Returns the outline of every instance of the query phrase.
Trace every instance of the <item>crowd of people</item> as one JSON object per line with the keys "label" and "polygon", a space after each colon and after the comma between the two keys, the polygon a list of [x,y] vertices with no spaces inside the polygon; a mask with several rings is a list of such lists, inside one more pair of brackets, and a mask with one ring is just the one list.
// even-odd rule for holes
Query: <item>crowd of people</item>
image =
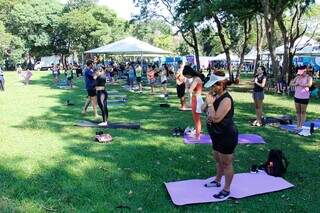
{"label": "crowd of people", "polygon": [[[186,110],[188,105],[186,99],[187,94],[190,98],[191,113],[195,128],[195,134],[191,136],[193,141],[200,141],[202,136],[201,113],[206,113],[206,127],[212,141],[213,153],[213,157],[216,162],[216,175],[214,180],[205,184],[205,187],[221,187],[221,178],[225,175],[225,183],[220,192],[213,196],[219,200],[230,196],[230,188],[233,177],[233,154],[236,148],[238,141],[238,130],[233,120],[234,114],[234,101],[227,89],[232,83],[227,75],[218,68],[210,69],[206,78],[202,73],[197,71],[190,65],[186,65],[182,62],[178,62],[176,69],[172,66],[165,64],[161,65],[154,63],[147,64],[146,66],[139,62],[116,63],[111,61],[107,63],[101,63],[95,60],[88,60],[84,69],[77,65],[67,65],[65,70],[61,65],[52,65],[51,70],[54,84],[59,82],[61,73],[64,73],[65,77],[69,86],[72,87],[72,81],[75,72],[77,77],[83,76],[87,93],[87,98],[82,110],[83,115],[86,113],[90,104],[93,108],[94,117],[98,117],[97,108],[101,110],[102,121],[98,126],[108,126],[108,93],[106,87],[107,82],[113,83],[119,79],[125,79],[129,90],[133,90],[136,83],[139,92],[143,92],[143,80],[144,74],[153,95],[156,83],[159,83],[164,97],[168,97],[168,82],[175,79],[177,96],[180,101],[180,106],[181,110]],[[296,111],[297,123],[297,131],[301,129],[306,119],[306,112],[310,97],[310,89],[313,84],[313,76],[308,67],[301,67],[297,70],[296,77],[291,81],[290,86],[295,88],[294,99]],[[260,127],[264,125],[263,116],[263,102],[265,98],[264,92],[268,78],[265,66],[259,66],[252,81],[253,85],[252,97],[256,114],[256,118],[252,125]],[[0,89],[4,91],[4,81],[3,72],[0,67]],[[203,87],[208,88],[205,100],[202,99]],[[18,74],[22,73],[21,68],[17,68]]]}

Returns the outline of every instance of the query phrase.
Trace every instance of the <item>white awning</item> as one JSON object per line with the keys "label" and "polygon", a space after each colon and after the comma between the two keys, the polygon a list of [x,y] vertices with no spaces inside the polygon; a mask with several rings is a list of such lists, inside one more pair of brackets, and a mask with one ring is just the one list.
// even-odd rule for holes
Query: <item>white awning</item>
{"label": "white awning", "polygon": [[94,49],[86,51],[85,53],[107,54],[114,55],[166,55],[171,54],[171,52],[161,49],[145,42],[144,42],[132,37],[129,37],[124,39],[104,46]]}

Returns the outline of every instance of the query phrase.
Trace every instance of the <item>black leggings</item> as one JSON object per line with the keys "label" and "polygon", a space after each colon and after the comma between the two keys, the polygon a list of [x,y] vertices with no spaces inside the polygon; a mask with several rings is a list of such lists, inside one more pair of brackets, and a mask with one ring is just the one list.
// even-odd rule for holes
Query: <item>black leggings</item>
{"label": "black leggings", "polygon": [[97,97],[97,99],[98,105],[102,113],[103,122],[106,122],[108,119],[108,114],[107,101],[108,95],[106,91],[104,90],[98,90],[96,91]]}

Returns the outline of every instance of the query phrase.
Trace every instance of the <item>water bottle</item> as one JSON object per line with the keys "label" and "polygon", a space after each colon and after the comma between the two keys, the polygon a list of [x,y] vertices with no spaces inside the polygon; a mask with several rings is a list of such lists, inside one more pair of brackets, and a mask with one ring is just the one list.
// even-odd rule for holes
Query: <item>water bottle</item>
{"label": "water bottle", "polygon": [[314,132],[314,123],[311,123],[310,126],[310,134],[313,134]]}

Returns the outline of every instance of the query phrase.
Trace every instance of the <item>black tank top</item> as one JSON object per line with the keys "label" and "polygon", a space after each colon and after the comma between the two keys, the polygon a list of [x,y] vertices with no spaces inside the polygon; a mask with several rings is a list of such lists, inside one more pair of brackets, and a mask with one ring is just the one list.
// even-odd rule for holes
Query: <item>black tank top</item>
{"label": "black tank top", "polygon": [[229,93],[227,92],[223,94],[223,95],[216,99],[214,103],[213,104],[215,111],[217,111],[221,102],[224,98],[230,98],[231,102],[231,108],[224,118],[218,123],[212,123],[212,124],[214,131],[216,134],[220,134],[226,130],[234,125],[233,119],[234,113],[234,105],[233,100]]}
{"label": "black tank top", "polygon": [[[254,92],[263,92],[264,88],[261,87],[255,83],[254,86],[254,90],[253,88]],[[256,76],[254,77],[258,79],[258,83],[262,84],[260,83],[262,83],[264,78],[265,78],[265,75],[260,75],[262,76]]]}
{"label": "black tank top", "polygon": [[105,86],[106,82],[106,75],[104,74],[100,75],[99,75],[96,80],[96,86]]}

